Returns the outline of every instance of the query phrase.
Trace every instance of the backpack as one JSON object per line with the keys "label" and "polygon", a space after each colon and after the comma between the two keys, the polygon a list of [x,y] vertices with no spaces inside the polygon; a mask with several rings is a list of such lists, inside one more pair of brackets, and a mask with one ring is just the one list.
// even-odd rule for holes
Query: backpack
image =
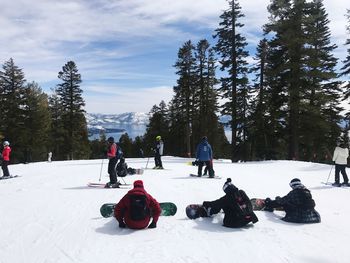
{"label": "backpack", "polygon": [[131,195],[129,196],[130,200],[130,218],[135,221],[139,221],[143,220],[148,216],[150,215],[150,211],[148,206],[147,205],[147,197],[144,195]]}
{"label": "backpack", "polygon": [[237,214],[241,217],[245,218],[246,220],[250,220],[255,221],[253,214],[253,209],[250,200],[246,194],[243,190],[238,190],[234,195],[236,200],[237,208]]}

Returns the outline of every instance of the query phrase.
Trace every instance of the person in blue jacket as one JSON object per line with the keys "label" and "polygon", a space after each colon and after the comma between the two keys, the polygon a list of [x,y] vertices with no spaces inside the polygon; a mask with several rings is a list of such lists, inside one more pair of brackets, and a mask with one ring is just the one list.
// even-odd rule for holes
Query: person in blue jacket
{"label": "person in blue jacket", "polygon": [[213,169],[212,164],[213,155],[211,145],[209,144],[206,136],[202,137],[201,142],[198,144],[196,154],[196,160],[198,160],[198,172],[197,176],[200,177],[202,176],[202,168],[205,164],[208,169],[210,179],[214,177],[214,173]]}

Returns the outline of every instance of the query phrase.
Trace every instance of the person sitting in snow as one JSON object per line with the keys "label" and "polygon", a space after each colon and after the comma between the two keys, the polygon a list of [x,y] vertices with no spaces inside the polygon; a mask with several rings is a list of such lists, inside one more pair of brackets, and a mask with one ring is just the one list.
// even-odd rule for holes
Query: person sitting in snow
{"label": "person sitting in snow", "polygon": [[204,201],[203,205],[206,215],[203,216],[210,216],[219,213],[223,209],[224,213],[223,225],[226,227],[230,227],[235,228],[242,227],[246,225],[251,222],[254,223],[258,222],[258,219],[254,212],[253,213],[252,205],[249,198],[243,190],[239,190],[232,182],[229,177],[223,186],[223,191],[225,192],[225,196],[221,197],[221,198],[214,201]]}
{"label": "person sitting in snow", "polygon": [[276,197],[274,201],[269,198],[265,199],[265,210],[268,211],[273,212],[274,208],[282,208],[286,213],[285,217],[281,219],[287,222],[302,223],[317,223],[322,222],[319,213],[314,209],[315,203],[309,190],[301,183],[300,179],[296,178],[291,181],[289,185],[293,190],[289,192],[286,196],[282,197]]}
{"label": "person sitting in snow", "polygon": [[[119,227],[123,228],[127,227],[133,229],[143,229],[147,227],[150,228],[156,228],[159,217],[161,213],[161,209],[159,203],[149,194],[148,194],[144,188],[143,181],[137,179],[134,183],[134,188],[127,193],[119,202],[115,207],[114,212],[115,217],[119,223]],[[151,218],[153,219],[150,225],[149,223]]]}
{"label": "person sitting in snow", "polygon": [[117,176],[122,177],[124,177],[129,174],[131,175],[136,174],[136,169],[128,167],[128,166],[125,161],[125,158],[122,157],[117,165],[116,169],[117,175]]}

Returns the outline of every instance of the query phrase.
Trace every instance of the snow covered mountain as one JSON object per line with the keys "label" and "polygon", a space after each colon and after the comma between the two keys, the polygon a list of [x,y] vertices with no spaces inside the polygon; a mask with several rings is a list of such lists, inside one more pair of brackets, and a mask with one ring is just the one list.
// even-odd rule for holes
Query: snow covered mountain
{"label": "snow covered mountain", "polygon": [[110,114],[90,113],[86,113],[85,117],[86,117],[88,128],[97,128],[101,127],[106,128],[116,128],[119,124],[128,125],[147,125],[149,120],[149,116],[147,113],[137,112],[126,112],[128,113],[116,114]]}

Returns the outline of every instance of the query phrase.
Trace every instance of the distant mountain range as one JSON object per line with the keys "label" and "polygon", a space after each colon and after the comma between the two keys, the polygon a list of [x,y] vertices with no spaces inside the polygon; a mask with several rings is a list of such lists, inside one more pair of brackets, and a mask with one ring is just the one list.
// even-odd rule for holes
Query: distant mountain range
{"label": "distant mountain range", "polygon": [[90,113],[86,113],[85,115],[87,123],[88,130],[90,134],[97,134],[103,130],[107,133],[118,133],[127,131],[130,127],[135,126],[142,126],[146,127],[149,121],[149,116],[147,113],[137,112],[126,112],[128,113],[116,114],[110,114]]}

